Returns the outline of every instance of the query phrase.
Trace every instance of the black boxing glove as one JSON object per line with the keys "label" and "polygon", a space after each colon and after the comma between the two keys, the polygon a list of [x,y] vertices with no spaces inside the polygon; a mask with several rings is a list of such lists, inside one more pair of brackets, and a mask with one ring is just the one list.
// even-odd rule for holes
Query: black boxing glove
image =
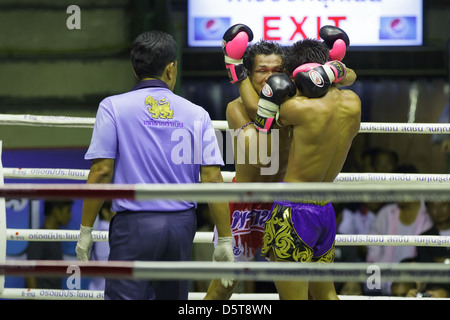
{"label": "black boxing glove", "polygon": [[244,80],[247,76],[246,70],[243,64],[243,56],[247,47],[248,43],[253,40],[253,34],[250,28],[243,24],[237,24],[230,27],[225,33],[223,37],[222,44],[222,48],[225,58],[225,63],[230,81],[232,83]]}
{"label": "black boxing glove", "polygon": [[335,75],[331,67],[324,65],[324,66],[317,63],[309,63],[301,66],[295,69],[293,73],[295,84],[300,91],[302,95],[303,95],[309,98],[317,98],[325,94],[328,90],[335,79]]}
{"label": "black boxing glove", "polygon": [[292,75],[296,85],[303,95],[309,98],[317,98],[325,94],[331,86],[331,83],[337,83],[345,78],[347,70],[345,64],[339,61],[330,61],[323,65],[316,63],[311,63],[305,64],[295,69]]}
{"label": "black boxing glove", "polygon": [[277,73],[270,76],[267,80],[261,91],[258,105],[258,109],[254,124],[258,131],[264,133],[268,133],[273,126],[281,105],[287,97],[293,97],[296,93],[296,87],[288,75],[283,73]]}
{"label": "black boxing glove", "polygon": [[350,45],[350,41],[348,36],[345,31],[335,26],[328,25],[322,27],[319,31],[319,35],[324,41],[328,48],[330,49],[329,56],[331,60],[336,60],[341,61],[345,56],[346,52],[346,48]]}

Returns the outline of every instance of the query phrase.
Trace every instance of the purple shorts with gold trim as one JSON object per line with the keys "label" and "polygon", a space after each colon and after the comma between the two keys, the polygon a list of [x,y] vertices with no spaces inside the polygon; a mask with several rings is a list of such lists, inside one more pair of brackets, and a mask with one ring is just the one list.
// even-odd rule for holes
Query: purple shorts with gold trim
{"label": "purple shorts with gold trim", "polygon": [[333,262],[335,255],[334,245],[336,234],[336,219],[334,210],[332,204],[329,202],[294,203],[286,201],[276,201],[273,205],[269,219],[266,221],[261,251],[263,255],[268,256],[272,248],[276,257],[280,260],[300,262]]}

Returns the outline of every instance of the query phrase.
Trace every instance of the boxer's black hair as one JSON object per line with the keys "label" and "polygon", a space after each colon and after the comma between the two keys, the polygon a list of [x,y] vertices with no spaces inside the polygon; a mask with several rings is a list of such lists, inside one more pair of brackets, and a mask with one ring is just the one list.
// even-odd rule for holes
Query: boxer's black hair
{"label": "boxer's black hair", "polygon": [[160,77],[163,73],[166,66],[170,63],[176,61],[177,53],[177,44],[171,35],[161,31],[148,31],[137,36],[133,43],[131,53],[131,60],[134,71],[139,79]]}
{"label": "boxer's black hair", "polygon": [[318,63],[323,65],[328,61],[329,53],[329,49],[320,41],[313,39],[306,39],[295,42],[291,47],[286,48],[283,58],[283,63],[284,67],[289,74],[292,74],[295,69],[300,66],[307,63]]}
{"label": "boxer's black hair", "polygon": [[282,47],[278,43],[270,41],[264,40],[260,40],[260,41],[248,47],[244,54],[243,61],[245,67],[249,73],[253,72],[255,57],[258,55],[271,55],[273,54],[282,56],[284,51]]}

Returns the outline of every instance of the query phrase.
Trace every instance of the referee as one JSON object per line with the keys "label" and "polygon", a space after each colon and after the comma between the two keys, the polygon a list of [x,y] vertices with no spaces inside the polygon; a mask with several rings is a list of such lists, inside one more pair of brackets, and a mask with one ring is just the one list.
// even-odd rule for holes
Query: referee
{"label": "referee", "polygon": [[[158,31],[151,31],[139,35],[134,41],[131,52],[131,60],[134,74],[140,82],[129,92],[105,98],[99,105],[91,142],[84,159],[93,161],[87,183],[142,184],[186,184],[199,183],[199,175],[203,183],[223,183],[220,167],[224,165],[211,120],[206,110],[173,93],[177,74],[176,43],[170,34]],[[109,231],[110,261],[186,261],[190,259],[193,240],[196,230],[196,203],[192,201],[159,200],[137,201],[126,199],[113,199],[111,209],[117,213],[113,219]],[[140,300],[155,299],[169,300],[188,299],[188,280],[174,281],[153,281],[118,279],[105,279],[105,299],[111,300],[126,299]],[[217,261],[233,261],[228,203],[210,203],[212,218],[219,232],[219,244],[215,249],[213,258]],[[104,200],[86,199],[83,203],[80,237],[76,249],[78,260],[88,261],[92,242],[92,228]]]}

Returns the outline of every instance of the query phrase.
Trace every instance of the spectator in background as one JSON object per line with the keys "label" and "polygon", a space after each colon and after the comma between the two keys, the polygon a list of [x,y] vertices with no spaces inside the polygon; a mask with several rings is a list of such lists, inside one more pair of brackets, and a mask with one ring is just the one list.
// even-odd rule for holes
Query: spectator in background
{"label": "spectator in background", "polygon": [[[356,234],[356,230],[354,227],[353,211],[352,210],[357,208],[360,204],[346,203],[333,203],[336,216],[336,226],[337,234]],[[335,246],[335,262],[361,262],[365,261],[365,251],[363,250],[364,246]],[[364,284],[356,281],[348,281],[346,282],[336,282],[335,285],[336,291],[338,295],[362,295],[364,291]],[[343,227],[342,224],[344,221],[344,216],[345,214],[348,225]],[[341,230],[347,231],[343,233]]]}
{"label": "spectator in background", "polygon": [[[337,234],[359,235],[357,234],[364,235],[370,234],[371,227],[376,218],[375,214],[366,203],[339,203],[335,210],[339,210],[341,213],[336,212],[338,224],[337,225]],[[356,257],[354,261],[362,262],[366,261],[367,251],[367,246],[358,246],[354,248]],[[341,250],[349,250],[348,247],[336,247],[336,258],[339,255]]]}
{"label": "spectator in background", "polygon": [[[362,215],[366,215],[371,222],[375,219],[375,215],[372,213],[361,213],[361,203],[333,203],[333,207],[335,208],[336,218],[336,226],[337,234],[346,234],[350,235],[359,234],[369,234],[370,228],[370,222],[364,221]],[[366,251],[362,250],[363,246],[341,246],[336,248],[336,261],[343,262],[361,262],[365,261]]]}
{"label": "spectator in background", "polygon": [[[425,236],[435,235],[446,236],[450,236],[450,202],[427,202],[426,204],[428,213],[432,221],[432,226],[421,234]],[[435,247],[421,246],[417,248],[417,260],[420,262],[431,262],[450,263],[450,247]]]}
{"label": "spectator in background", "polygon": [[434,298],[450,298],[450,286],[447,284],[431,283],[429,283],[425,285],[423,290],[420,290],[416,287],[410,289],[407,294],[406,297],[411,297]]}
{"label": "spectator in background", "polygon": [[[399,297],[408,297],[431,298],[450,298],[450,285],[447,283],[434,283],[412,282],[393,282],[391,286],[391,295]],[[409,258],[401,261],[401,263],[408,263],[421,262],[416,258]]]}
{"label": "spectator in background", "polygon": [[[96,229],[99,231],[108,231],[109,229],[110,223],[115,214],[111,209],[111,202],[105,202],[102,207],[99,213],[99,219],[98,224]],[[107,261],[109,254],[109,244],[106,240],[101,242],[95,242],[91,248],[91,260],[98,261]],[[100,277],[96,278],[93,278],[89,284],[89,290],[104,290],[105,286],[105,279]]]}
{"label": "spectator in background", "polygon": [[433,298],[450,298],[450,287],[448,283],[428,283],[425,288],[424,293],[418,295],[424,298],[428,297]]}
{"label": "spectator in background", "polygon": [[396,172],[399,160],[398,154],[394,151],[385,149],[380,149],[373,155],[372,162],[372,166],[375,173],[392,173]]}
{"label": "spectator in background", "polygon": [[[71,213],[73,201],[44,201],[44,212],[45,220],[41,229],[57,229],[68,224],[72,215]],[[48,241],[32,241],[28,243],[27,252],[27,260],[63,260],[63,250],[60,242]],[[29,276],[25,279],[27,288],[50,289],[62,289],[62,280],[58,277],[49,277],[51,278]]]}
{"label": "spectator in background", "polygon": [[[414,297],[418,297],[418,294],[421,289],[424,289],[424,287],[420,282],[410,281],[395,281],[390,284],[390,295],[396,297],[407,297],[409,298]],[[399,262],[401,263],[412,263],[417,262],[416,258],[414,257],[410,257],[412,258],[406,258]]]}
{"label": "spectator in background", "polygon": [[[370,234],[377,235],[416,235],[420,234],[432,226],[432,222],[427,212],[426,207],[423,201],[417,201],[413,202],[400,202],[388,204],[382,207],[377,214],[375,221],[372,224]],[[412,246],[368,246],[367,262],[373,263],[380,262],[390,263],[403,261],[401,260],[417,256],[416,247]],[[417,169],[413,166],[399,166],[397,172],[414,173],[418,173]],[[382,293],[389,293],[390,284],[389,286],[382,288]]]}
{"label": "spectator in background", "polygon": [[364,151],[361,156],[361,170],[363,173],[374,172],[375,172],[373,165],[373,163],[375,156],[379,151],[380,153],[381,148],[369,148],[365,150]]}
{"label": "spectator in background", "polygon": [[[338,233],[345,234],[369,234],[371,225],[375,219],[375,213],[380,209],[383,204],[381,203],[348,203],[345,207],[341,207],[342,213],[342,221],[339,226]],[[393,173],[397,170],[398,156],[396,152],[379,148],[369,148],[363,152],[361,157],[363,173]]]}
{"label": "spectator in background", "polygon": [[[427,230],[420,234],[426,236],[450,236],[450,202],[427,202],[426,204],[427,210],[432,222],[432,226]],[[421,246],[416,247],[417,253],[416,261],[424,263],[450,263],[450,247]],[[450,285],[447,283],[426,283],[428,284],[423,284],[425,288],[419,293],[422,297],[445,298],[450,297]]]}
{"label": "spectator in background", "polygon": [[349,281],[341,284],[337,283],[336,284],[336,288],[338,295],[347,296],[360,296],[364,295],[364,283],[355,281]]}
{"label": "spectator in background", "polygon": [[338,228],[338,233],[345,234],[369,234],[371,225],[375,219],[375,214],[370,210],[366,207],[364,203],[349,203],[344,205],[346,206],[342,208],[342,221]]}
{"label": "spectator in background", "polygon": [[417,287],[415,283],[413,282],[393,282],[391,285],[391,296],[398,297],[417,297]]}
{"label": "spectator in background", "polygon": [[[386,149],[380,148],[370,148],[365,151],[362,155],[363,168],[365,169],[364,172],[375,173],[384,173],[388,174],[398,172],[397,168],[399,160],[398,154],[394,151]],[[369,202],[361,204],[361,212],[371,212],[376,214],[381,208],[386,203],[374,202]]]}
{"label": "spectator in background", "polygon": [[[441,151],[445,153],[447,156],[447,173],[450,172],[450,135],[446,134],[433,134],[432,136],[431,143],[434,145],[440,145],[441,149]],[[438,121],[438,123],[442,123],[446,124],[450,123],[450,97],[449,95],[449,100],[445,105]]]}

